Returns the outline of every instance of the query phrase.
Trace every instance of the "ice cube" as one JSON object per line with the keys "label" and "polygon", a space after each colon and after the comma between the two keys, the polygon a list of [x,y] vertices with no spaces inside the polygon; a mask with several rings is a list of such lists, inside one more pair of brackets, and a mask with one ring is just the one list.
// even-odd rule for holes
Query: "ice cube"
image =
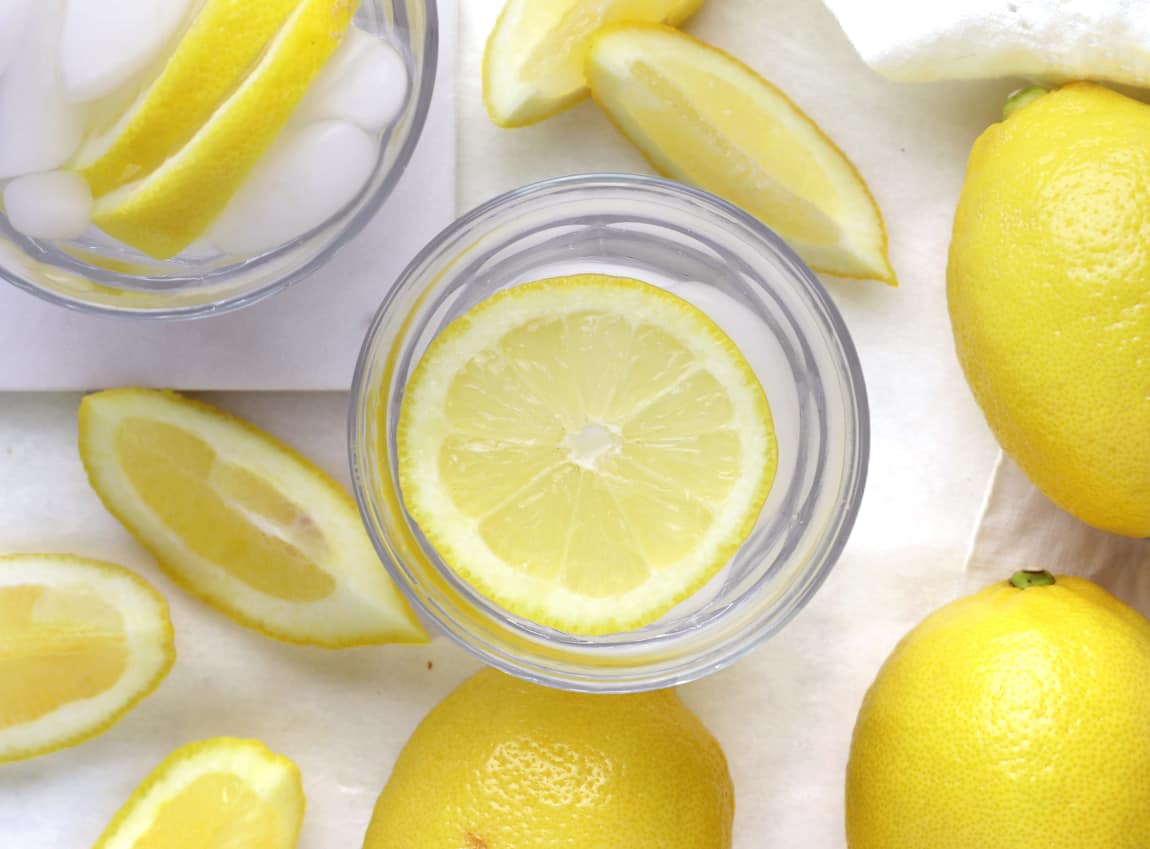
{"label": "ice cube", "polygon": [[37,172],[54,170],[68,160],[79,145],[84,125],[84,107],[66,102],[58,84],[55,59],[64,0],[38,0],[22,38],[5,74],[0,80],[0,179]]}
{"label": "ice cube", "polygon": [[395,48],[375,36],[353,27],[348,30],[343,41],[327,64],[313,82],[294,114],[293,123],[304,124],[326,119],[339,119],[352,122],[367,132],[376,133],[390,125],[400,113],[407,97],[408,79],[406,64]]}
{"label": "ice cube", "polygon": [[287,129],[252,172],[209,231],[208,239],[226,253],[239,256],[258,254],[282,245],[320,225],[352,200],[368,181],[377,160],[378,144],[376,139],[349,122],[332,120]]}
{"label": "ice cube", "polygon": [[80,174],[69,171],[54,171],[23,176],[11,181],[5,188],[3,196],[5,209],[9,221],[15,230],[32,238],[51,240],[68,240],[81,236],[89,225],[93,207],[93,200],[87,183]]}
{"label": "ice cube", "polygon": [[22,38],[26,25],[27,14],[31,8],[31,0],[0,0],[0,75],[1,77]]}
{"label": "ice cube", "polygon": [[59,49],[59,69],[65,96],[76,103],[105,97],[143,70],[158,57],[188,16],[194,0],[68,0]]}

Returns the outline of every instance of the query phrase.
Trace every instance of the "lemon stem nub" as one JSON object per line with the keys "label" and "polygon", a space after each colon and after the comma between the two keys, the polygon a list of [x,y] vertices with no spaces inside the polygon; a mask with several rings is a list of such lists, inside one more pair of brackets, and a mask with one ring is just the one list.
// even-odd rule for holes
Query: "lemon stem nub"
{"label": "lemon stem nub", "polygon": [[1010,580],[1010,584],[1019,589],[1027,589],[1033,587],[1053,586],[1056,582],[1055,576],[1049,572],[1044,570],[1021,570],[1014,573]]}
{"label": "lemon stem nub", "polygon": [[1003,119],[1008,119],[1015,113],[1048,93],[1048,90],[1040,86],[1030,86],[1016,90],[1009,95],[1003,107]]}

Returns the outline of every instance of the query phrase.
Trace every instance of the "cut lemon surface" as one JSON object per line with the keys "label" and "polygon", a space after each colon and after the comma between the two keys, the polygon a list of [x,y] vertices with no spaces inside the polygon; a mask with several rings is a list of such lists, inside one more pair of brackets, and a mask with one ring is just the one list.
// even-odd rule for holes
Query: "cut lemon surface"
{"label": "cut lemon surface", "polygon": [[263,0],[254,4],[247,0],[206,0],[156,79],[114,125],[87,139],[72,166],[84,175],[97,198],[125,183],[144,178],[187,143],[225,99],[236,90],[300,0]]}
{"label": "cut lemon surface", "polygon": [[664,175],[699,186],[739,206],[775,230],[817,271],[844,277],[871,278],[898,285],[887,256],[887,239],[880,211],[858,171],[821,129],[779,90],[730,55],[668,27],[649,25],[621,25],[604,29],[592,37],[585,66],[593,97],[622,131]]}
{"label": "cut lemon surface", "polygon": [[354,14],[358,0],[300,0],[241,85],[182,148],[147,176],[116,189],[97,201],[92,221],[108,234],[159,260],[173,257],[205,232],[279,133],[310,84],[340,42]]}
{"label": "cut lemon surface", "polygon": [[677,24],[687,20],[702,4],[703,0],[508,0],[487,43],[483,65],[484,99],[490,116],[496,124],[506,127],[524,126],[541,121],[584,99],[588,92],[584,71],[585,54],[591,35],[606,24],[625,21]]}
{"label": "cut lemon surface", "polygon": [[349,495],[326,474],[265,433],[213,407],[162,391],[123,389],[87,395],[80,407],[80,452],[91,483],[108,509],[152,552],[166,572],[189,591],[240,622],[281,640],[330,647],[392,642],[424,642],[426,636],[403,597],[388,579]]}
{"label": "cut lemon surface", "polygon": [[729,559],[754,526],[774,477],[777,455],[770,410],[759,381],[735,345],[704,313],[680,298],[634,279],[581,274],[518,286],[495,295],[448,326],[430,345],[406,387],[398,434],[400,483],[405,505],[444,560],[477,590],[516,615],[572,633],[599,634],[631,630],[653,621],[710,579]]}
{"label": "cut lemon surface", "polygon": [[15,555],[0,558],[0,763],[27,758],[73,745],[106,730],[159,685],[174,661],[173,633],[165,600],[141,579],[122,567],[65,555]]}
{"label": "cut lemon surface", "polygon": [[170,754],[145,780],[113,819],[94,849],[174,849],[178,847],[224,849],[293,849],[296,845],[306,805],[299,770],[292,761],[274,753],[259,741],[228,738],[218,738],[187,745]]}

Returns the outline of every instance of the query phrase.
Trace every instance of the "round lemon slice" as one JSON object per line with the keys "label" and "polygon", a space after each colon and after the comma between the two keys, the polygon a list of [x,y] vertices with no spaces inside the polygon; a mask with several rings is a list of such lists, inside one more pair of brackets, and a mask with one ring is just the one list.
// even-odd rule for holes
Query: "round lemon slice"
{"label": "round lemon slice", "polygon": [[306,804],[299,770],[292,761],[274,753],[257,740],[218,738],[182,746],[166,758],[143,782],[109,825],[94,849],[144,849],[148,847],[233,847],[247,849],[292,849],[296,846]]}
{"label": "round lemon slice", "polygon": [[106,506],[154,555],[171,578],[214,607],[253,628],[285,641],[332,647],[391,642],[425,642],[427,637],[404,599],[385,574],[349,494],[323,472],[268,435],[215,408],[165,391],[122,389],[87,395],[80,407],[80,453],[91,483]]}
{"label": "round lemon slice", "polygon": [[79,743],[107,729],[156,688],[174,663],[173,633],[165,600],[141,579],[122,567],[63,555],[15,555],[0,558],[0,763],[28,758]]}
{"label": "round lemon slice", "polygon": [[624,24],[602,29],[591,37],[585,69],[593,97],[613,121],[663,175],[704,188],[745,209],[778,232],[815,270],[843,277],[876,279],[897,286],[887,254],[887,240],[881,213],[857,169],[819,127],[782,92],[730,55],[667,26]]}
{"label": "round lemon slice", "polygon": [[540,281],[508,289],[485,301],[448,326],[429,346],[406,387],[398,431],[399,478],[406,507],[445,561],[480,592],[516,615],[571,633],[593,635],[631,630],[652,622],[711,578],[729,559],[754,526],[774,477],[777,453],[770,410],[759,381],[733,342],[700,309],[654,286],[627,278],[584,275]]}

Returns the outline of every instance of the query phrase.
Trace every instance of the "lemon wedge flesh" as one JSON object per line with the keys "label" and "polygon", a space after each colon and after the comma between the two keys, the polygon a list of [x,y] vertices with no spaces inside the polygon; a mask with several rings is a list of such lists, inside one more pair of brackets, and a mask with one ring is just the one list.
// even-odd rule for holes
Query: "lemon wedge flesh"
{"label": "lemon wedge flesh", "polygon": [[158,686],[174,662],[173,633],[165,600],[141,579],[120,566],[63,555],[15,555],[0,558],[0,763],[28,758],[79,743],[107,729]]}
{"label": "lemon wedge flesh", "polygon": [[704,313],[682,299],[638,280],[583,274],[517,286],[493,296],[448,326],[430,345],[407,385],[398,431],[400,485],[407,508],[444,560],[469,583],[513,614],[575,634],[601,634],[630,630],[651,622],[700,587],[723,566],[753,528],[773,479],[777,457],[771,414],[760,383],[735,345]]}
{"label": "lemon wedge flesh", "polygon": [[621,25],[604,29],[592,37],[586,67],[593,97],[622,131],[664,175],[702,187],[743,208],[775,230],[817,271],[844,277],[871,278],[898,285],[887,256],[887,240],[880,212],[857,169],[812,120],[779,90],[730,55],[668,27],[649,25]]}
{"label": "lemon wedge flesh", "polygon": [[99,197],[129,181],[143,179],[187,143],[224,100],[234,92],[291,13],[299,4],[299,0],[264,0],[254,4],[247,0],[207,0],[178,44],[158,77],[114,125],[89,139],[81,149],[73,166],[87,179],[94,196]]}
{"label": "lemon wedge flesh", "polygon": [[483,65],[484,99],[490,116],[496,124],[506,127],[524,126],[541,121],[584,99],[588,91],[584,74],[585,54],[591,35],[604,25],[621,21],[642,21],[675,25],[687,20],[702,4],[703,0],[508,0],[487,43]]}
{"label": "lemon wedge flesh", "polygon": [[205,232],[279,133],[310,84],[336,48],[353,17],[357,0],[300,0],[241,85],[183,147],[145,177],[115,189],[96,202],[92,221],[108,234],[154,258],[167,259],[179,253]]}
{"label": "lemon wedge flesh", "polygon": [[292,849],[296,845],[306,804],[299,770],[290,760],[274,753],[257,740],[218,738],[186,745],[169,755],[145,780],[116,815],[94,849],[173,849],[177,847],[242,847],[246,849]]}
{"label": "lemon wedge flesh", "polygon": [[285,641],[332,647],[388,642],[423,642],[427,638],[405,601],[387,577],[348,494],[326,474],[265,433],[213,407],[161,391],[123,389],[87,395],[80,407],[80,453],[93,487],[109,510],[149,549],[172,578],[198,597],[244,624]]}

